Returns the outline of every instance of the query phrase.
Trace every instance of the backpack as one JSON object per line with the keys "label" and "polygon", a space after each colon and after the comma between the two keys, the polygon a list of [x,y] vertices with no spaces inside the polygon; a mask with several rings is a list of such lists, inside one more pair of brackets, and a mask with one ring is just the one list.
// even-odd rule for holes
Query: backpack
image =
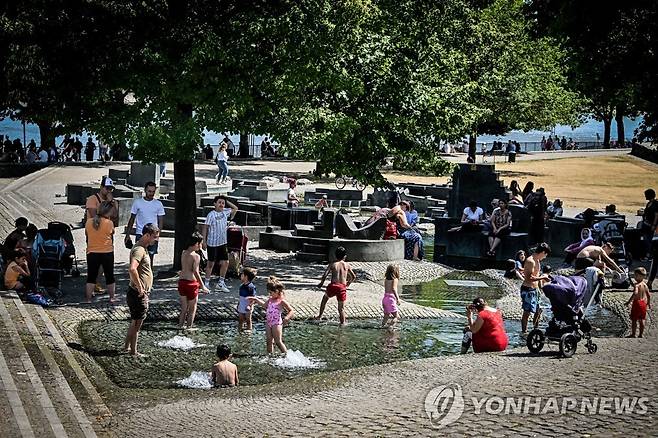
{"label": "backpack", "polygon": [[398,235],[396,222],[388,220],[387,219],[386,226],[386,227],[383,239],[386,240],[392,239],[396,239]]}

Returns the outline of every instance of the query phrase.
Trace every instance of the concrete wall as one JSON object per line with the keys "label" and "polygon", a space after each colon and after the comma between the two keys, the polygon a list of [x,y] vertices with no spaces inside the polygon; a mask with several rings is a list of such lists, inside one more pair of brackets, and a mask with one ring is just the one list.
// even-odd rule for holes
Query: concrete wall
{"label": "concrete wall", "polygon": [[152,181],[159,185],[160,175],[159,165],[153,164],[143,164],[140,162],[131,162],[130,174],[128,180],[130,185],[138,187],[143,187],[147,182]]}

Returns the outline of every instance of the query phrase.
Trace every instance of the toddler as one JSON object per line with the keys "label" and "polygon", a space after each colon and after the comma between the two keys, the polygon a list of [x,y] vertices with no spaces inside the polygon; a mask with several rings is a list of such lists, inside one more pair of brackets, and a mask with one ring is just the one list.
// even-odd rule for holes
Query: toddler
{"label": "toddler", "polygon": [[[266,328],[267,350],[269,354],[273,353],[273,345],[275,342],[281,353],[287,353],[287,349],[282,340],[282,326],[289,321],[293,317],[294,313],[293,308],[284,300],[285,294],[283,285],[275,276],[270,276],[267,283],[267,289],[269,293],[269,299],[265,301],[257,297],[247,297],[250,302],[255,302],[266,308]],[[287,312],[286,316],[282,320],[282,309]]]}
{"label": "toddler", "polygon": [[252,306],[248,298],[256,296],[256,289],[253,283],[257,271],[253,268],[245,267],[240,275],[241,283],[239,291],[239,302],[238,306],[239,326],[238,328],[241,332],[245,326],[247,331],[252,331]]}

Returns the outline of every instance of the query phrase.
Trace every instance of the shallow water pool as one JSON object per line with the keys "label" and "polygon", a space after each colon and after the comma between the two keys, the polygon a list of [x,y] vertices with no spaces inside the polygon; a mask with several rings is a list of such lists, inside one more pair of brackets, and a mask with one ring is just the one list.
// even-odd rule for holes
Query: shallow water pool
{"label": "shallow water pool", "polygon": [[[251,385],[281,381],[303,375],[413,359],[454,354],[459,352],[464,321],[443,319],[439,320],[404,320],[393,329],[380,327],[381,320],[351,320],[347,328],[331,323],[294,322],[284,329],[284,341],[289,350],[299,350],[309,362],[305,367],[289,369],[290,363],[275,363],[279,356],[269,357],[266,353],[264,325],[256,322],[252,334],[237,333],[237,323],[202,321],[197,322],[197,331],[181,333],[172,322],[145,323],[139,338],[139,351],[149,356],[138,360],[119,353],[129,322],[87,321],[80,326],[80,333],[85,348],[105,370],[111,380],[121,387],[162,388],[179,386],[174,382],[190,376],[193,371],[209,371],[216,360],[215,353],[217,344],[226,343],[232,347],[242,384]],[[184,351],[157,345],[171,340],[176,336],[183,336],[202,346]],[[180,344],[189,347],[193,342],[185,341]]]}

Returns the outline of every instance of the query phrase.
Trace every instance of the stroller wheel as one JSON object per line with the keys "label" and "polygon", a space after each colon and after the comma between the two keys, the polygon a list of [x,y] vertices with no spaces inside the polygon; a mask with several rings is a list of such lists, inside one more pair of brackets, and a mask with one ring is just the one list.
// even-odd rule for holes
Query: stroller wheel
{"label": "stroller wheel", "polygon": [[80,275],[80,271],[77,269],[73,269],[71,272],[71,276],[74,278],[78,278]]}
{"label": "stroller wheel", "polygon": [[577,347],[577,340],[575,336],[570,333],[566,333],[561,337],[559,345],[560,353],[566,358],[571,358],[576,351]]}
{"label": "stroller wheel", "polygon": [[591,343],[587,345],[587,349],[590,354],[592,354],[596,353],[598,348],[596,343]]}
{"label": "stroller wheel", "polygon": [[531,353],[536,354],[540,352],[543,348],[545,342],[545,338],[544,334],[541,330],[537,329],[533,329],[528,335],[526,343],[528,348]]}

